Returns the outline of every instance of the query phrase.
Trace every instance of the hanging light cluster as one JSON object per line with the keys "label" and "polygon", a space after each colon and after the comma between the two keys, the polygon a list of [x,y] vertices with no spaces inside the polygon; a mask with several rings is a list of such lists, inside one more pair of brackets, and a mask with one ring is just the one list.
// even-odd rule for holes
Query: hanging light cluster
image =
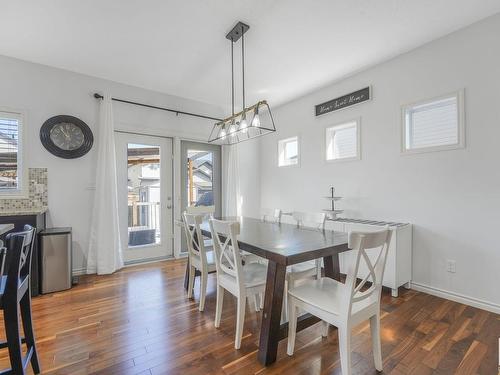
{"label": "hanging light cluster", "polygon": [[[230,145],[271,133],[276,131],[271,111],[267,101],[263,100],[249,107],[245,107],[245,78],[244,63],[245,59],[244,50],[244,33],[249,30],[249,26],[239,21],[236,25],[225,37],[231,41],[231,77],[232,115],[225,119],[214,124],[208,142],[223,145]],[[242,104],[243,110],[235,114],[234,107],[234,45],[241,37],[242,55]]]}

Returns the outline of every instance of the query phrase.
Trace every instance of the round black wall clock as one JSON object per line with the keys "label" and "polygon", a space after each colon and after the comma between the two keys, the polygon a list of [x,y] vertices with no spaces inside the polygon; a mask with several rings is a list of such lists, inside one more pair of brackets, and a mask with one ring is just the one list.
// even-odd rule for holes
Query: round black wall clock
{"label": "round black wall clock", "polygon": [[42,126],[40,130],[40,139],[45,148],[50,152],[56,156],[67,159],[79,158],[89,152],[93,144],[93,135],[91,130],[85,122],[73,116],[65,115],[59,115],[48,119]]}

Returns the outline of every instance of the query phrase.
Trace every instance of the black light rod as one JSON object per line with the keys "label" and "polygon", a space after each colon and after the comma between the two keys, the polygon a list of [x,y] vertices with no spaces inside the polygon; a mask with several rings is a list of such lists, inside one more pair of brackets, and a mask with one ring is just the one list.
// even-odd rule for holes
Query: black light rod
{"label": "black light rod", "polygon": [[[213,120],[218,121],[222,121],[222,119],[193,113],[177,110],[170,109],[168,108],[150,105],[126,100],[115,98],[110,98],[114,101],[145,107],[155,109],[171,112],[173,113],[186,115],[201,118]],[[98,93],[94,93],[94,97],[97,99],[103,99],[104,97]]]}

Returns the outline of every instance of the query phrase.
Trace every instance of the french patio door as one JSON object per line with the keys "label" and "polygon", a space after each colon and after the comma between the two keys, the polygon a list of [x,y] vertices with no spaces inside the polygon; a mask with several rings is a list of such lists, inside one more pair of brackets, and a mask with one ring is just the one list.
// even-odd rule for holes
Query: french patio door
{"label": "french patio door", "polygon": [[[188,141],[181,141],[181,213],[189,206],[215,206],[215,217],[221,216],[221,146],[217,145]],[[181,241],[181,252],[187,251],[185,236],[183,235]]]}
{"label": "french patio door", "polygon": [[120,221],[122,245],[125,263],[132,263],[162,259],[173,256],[172,188],[173,184],[172,161],[172,138],[167,138],[133,134],[124,132],[116,132],[116,152],[119,215]]}

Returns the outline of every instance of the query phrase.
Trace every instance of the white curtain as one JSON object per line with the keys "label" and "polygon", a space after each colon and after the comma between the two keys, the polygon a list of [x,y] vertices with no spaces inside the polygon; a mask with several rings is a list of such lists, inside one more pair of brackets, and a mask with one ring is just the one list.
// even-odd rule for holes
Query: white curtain
{"label": "white curtain", "polygon": [[224,207],[223,216],[241,216],[242,199],[240,189],[239,163],[238,152],[238,144],[228,145],[222,146],[223,158],[225,166]]}
{"label": "white curtain", "polygon": [[100,115],[97,142],[98,151],[96,171],[96,187],[93,208],[87,266],[87,273],[107,274],[112,273],[123,267],[123,261],[119,227],[116,161],[114,129],[112,103],[109,95],[105,95],[100,105]]}

